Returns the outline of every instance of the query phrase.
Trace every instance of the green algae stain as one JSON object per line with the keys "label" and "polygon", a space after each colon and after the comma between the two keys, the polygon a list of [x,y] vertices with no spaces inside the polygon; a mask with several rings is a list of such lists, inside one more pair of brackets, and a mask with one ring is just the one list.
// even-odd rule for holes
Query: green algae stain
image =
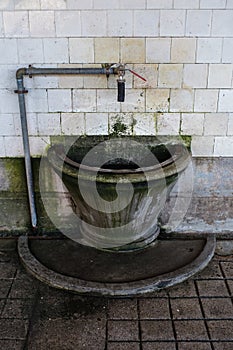
{"label": "green algae stain", "polygon": [[8,181],[9,186],[8,191],[14,193],[22,192],[26,192],[27,190],[26,181],[26,177],[24,163],[24,159],[22,158],[7,158],[3,159],[3,164],[6,174]]}

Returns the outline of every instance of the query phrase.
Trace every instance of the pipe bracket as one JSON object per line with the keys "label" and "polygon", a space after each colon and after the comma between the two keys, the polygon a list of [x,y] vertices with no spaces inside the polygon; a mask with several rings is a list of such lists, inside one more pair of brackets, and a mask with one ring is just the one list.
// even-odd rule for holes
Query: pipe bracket
{"label": "pipe bracket", "polygon": [[28,93],[28,90],[24,89],[20,90],[14,90],[15,93],[20,94],[24,94]]}

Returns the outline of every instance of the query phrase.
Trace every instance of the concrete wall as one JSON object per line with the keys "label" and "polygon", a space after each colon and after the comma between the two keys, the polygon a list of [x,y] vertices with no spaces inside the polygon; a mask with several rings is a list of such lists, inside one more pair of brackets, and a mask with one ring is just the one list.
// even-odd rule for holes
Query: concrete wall
{"label": "concrete wall", "polygon": [[127,88],[125,103],[116,103],[116,78],[112,76],[107,80],[105,76],[42,77],[26,78],[25,85],[29,92],[26,97],[31,149],[32,155],[41,155],[50,140],[50,135],[73,134],[105,134],[110,133],[116,121],[122,120],[127,127],[126,132],[137,134],[180,134],[192,136],[192,152],[194,156],[233,156],[233,92],[232,88],[233,46],[233,0],[227,0],[51,0],[0,0],[0,157],[19,157],[23,155],[17,95],[14,94],[16,69],[29,64],[46,67],[101,66],[101,63],[123,62],[147,79],[146,83],[128,73],[126,74]]}

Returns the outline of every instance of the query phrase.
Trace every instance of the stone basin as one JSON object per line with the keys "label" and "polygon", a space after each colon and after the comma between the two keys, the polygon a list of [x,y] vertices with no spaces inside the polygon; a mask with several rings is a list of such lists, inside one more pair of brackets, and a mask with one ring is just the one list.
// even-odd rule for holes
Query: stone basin
{"label": "stone basin", "polygon": [[122,252],[141,249],[156,243],[156,239],[159,234],[158,218],[172,189],[181,173],[185,170],[190,161],[190,154],[179,138],[171,137],[135,137],[85,136],[77,139],[73,142],[66,142],[56,143],[50,147],[47,154],[49,162],[60,177],[69,192],[73,210],[79,221],[78,229],[81,233],[81,238],[78,242],[84,245],[100,249]]}

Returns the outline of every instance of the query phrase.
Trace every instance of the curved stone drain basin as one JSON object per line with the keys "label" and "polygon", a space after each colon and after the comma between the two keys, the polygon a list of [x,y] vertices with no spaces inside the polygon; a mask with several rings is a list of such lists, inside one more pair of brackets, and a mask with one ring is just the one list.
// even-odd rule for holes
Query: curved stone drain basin
{"label": "curved stone drain basin", "polygon": [[18,249],[19,255],[27,270],[40,280],[54,287],[77,293],[107,296],[132,296],[160,290],[181,283],[206,267],[214,254],[216,241],[214,235],[205,239],[189,240],[178,239],[158,240],[158,244],[143,250],[123,254],[99,251],[93,248],[83,246],[66,239],[53,240],[31,239],[25,236],[20,236],[18,243]]}

